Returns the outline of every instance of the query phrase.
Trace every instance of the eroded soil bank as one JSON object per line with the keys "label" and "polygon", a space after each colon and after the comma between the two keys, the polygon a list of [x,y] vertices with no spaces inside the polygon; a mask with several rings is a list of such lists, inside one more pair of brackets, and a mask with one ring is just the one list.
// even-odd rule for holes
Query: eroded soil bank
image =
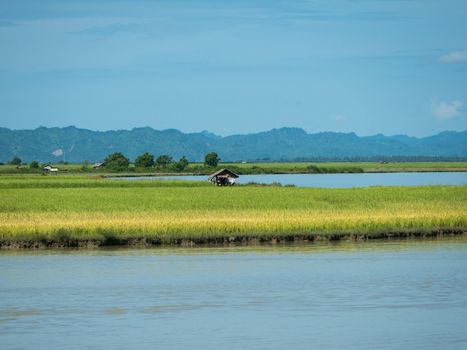
{"label": "eroded soil bank", "polygon": [[100,239],[72,239],[50,240],[45,239],[37,240],[0,240],[0,249],[35,249],[58,248],[93,248],[115,246],[129,246],[140,247],[163,246],[181,246],[185,247],[203,245],[223,246],[228,245],[245,245],[268,244],[277,244],[295,242],[331,241],[348,240],[356,240],[394,239],[417,238],[430,238],[448,236],[467,235],[467,228],[460,229],[436,229],[423,231],[421,230],[405,230],[364,233],[344,232],[328,233],[315,233],[272,235],[239,235],[212,237],[179,238],[175,237],[168,239],[142,237],[121,238],[111,237]]}

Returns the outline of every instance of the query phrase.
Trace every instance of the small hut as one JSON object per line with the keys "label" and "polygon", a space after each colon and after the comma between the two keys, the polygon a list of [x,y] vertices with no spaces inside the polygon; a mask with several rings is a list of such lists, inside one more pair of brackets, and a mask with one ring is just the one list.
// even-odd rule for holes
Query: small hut
{"label": "small hut", "polygon": [[58,168],[55,168],[50,165],[45,165],[47,166],[43,167],[43,171],[47,173],[57,174],[59,170]]}
{"label": "small hut", "polygon": [[218,186],[235,185],[235,180],[240,176],[226,168],[223,168],[210,175],[208,179],[211,182]]}

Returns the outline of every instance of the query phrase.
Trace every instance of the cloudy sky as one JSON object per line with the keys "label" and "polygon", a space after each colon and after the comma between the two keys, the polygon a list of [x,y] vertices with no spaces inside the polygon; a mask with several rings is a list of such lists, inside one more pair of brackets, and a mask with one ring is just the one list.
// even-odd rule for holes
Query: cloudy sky
{"label": "cloudy sky", "polygon": [[261,131],[284,126],[302,127],[309,132],[331,131],[354,132],[360,135],[385,134],[429,135],[445,130],[467,130],[467,1],[463,0],[287,0],[168,0],[164,1],[106,0],[0,0],[0,126],[16,129],[73,125],[94,130],[125,129],[148,126],[158,129],[175,128],[188,132],[207,130],[223,135]]}

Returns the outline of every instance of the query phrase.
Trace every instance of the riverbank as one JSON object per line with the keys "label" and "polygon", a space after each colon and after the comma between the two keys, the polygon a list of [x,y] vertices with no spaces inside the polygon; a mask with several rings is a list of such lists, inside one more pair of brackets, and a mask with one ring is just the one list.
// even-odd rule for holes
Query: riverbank
{"label": "riverbank", "polygon": [[438,229],[434,230],[406,230],[364,233],[347,232],[298,234],[290,235],[285,234],[281,235],[265,235],[253,236],[245,235],[231,236],[183,238],[172,237],[165,241],[158,238],[137,237],[131,238],[121,238],[111,237],[99,239],[56,239],[12,240],[0,240],[0,249],[36,249],[59,248],[91,248],[114,247],[142,247],[171,246],[189,247],[200,246],[236,246],[265,244],[272,245],[294,243],[337,241],[393,240],[408,239],[435,238],[459,236],[467,236],[467,229]]}
{"label": "riverbank", "polygon": [[220,188],[201,182],[108,180],[83,177],[49,177],[23,178],[0,177],[0,243],[2,247],[54,247],[79,246],[88,247],[112,245],[215,244],[242,244],[307,240],[362,239],[397,237],[418,237],[465,233],[467,226],[467,186],[443,186],[377,187],[342,189],[243,186]]}

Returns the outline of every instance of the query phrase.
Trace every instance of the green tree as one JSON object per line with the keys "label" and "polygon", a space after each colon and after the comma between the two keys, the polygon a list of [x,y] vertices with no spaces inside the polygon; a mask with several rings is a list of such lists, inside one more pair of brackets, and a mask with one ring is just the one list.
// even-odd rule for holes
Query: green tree
{"label": "green tree", "polygon": [[185,156],[183,156],[179,161],[174,163],[173,165],[173,169],[178,172],[180,172],[184,170],[189,166],[189,162]]}
{"label": "green tree", "polygon": [[127,170],[129,166],[129,159],[125,157],[122,153],[118,152],[113,152],[115,153],[110,154],[105,158],[104,162],[107,169],[115,171],[120,171]]}
{"label": "green tree", "polygon": [[158,168],[165,168],[173,162],[173,158],[167,155],[161,155],[156,159],[155,163]]}
{"label": "green tree", "polygon": [[37,161],[33,160],[34,161],[31,161],[30,165],[29,165],[31,169],[38,169],[39,167],[39,163]]}
{"label": "green tree", "polygon": [[19,157],[15,156],[14,156],[10,162],[11,165],[21,165],[22,161]]}
{"label": "green tree", "polygon": [[217,153],[215,152],[211,152],[207,154],[206,153],[204,163],[206,166],[210,166],[213,167],[217,166],[220,160]]}
{"label": "green tree", "polygon": [[141,168],[148,168],[153,167],[155,163],[154,160],[154,155],[148,152],[146,152],[143,154],[138,156],[135,160],[135,166]]}

